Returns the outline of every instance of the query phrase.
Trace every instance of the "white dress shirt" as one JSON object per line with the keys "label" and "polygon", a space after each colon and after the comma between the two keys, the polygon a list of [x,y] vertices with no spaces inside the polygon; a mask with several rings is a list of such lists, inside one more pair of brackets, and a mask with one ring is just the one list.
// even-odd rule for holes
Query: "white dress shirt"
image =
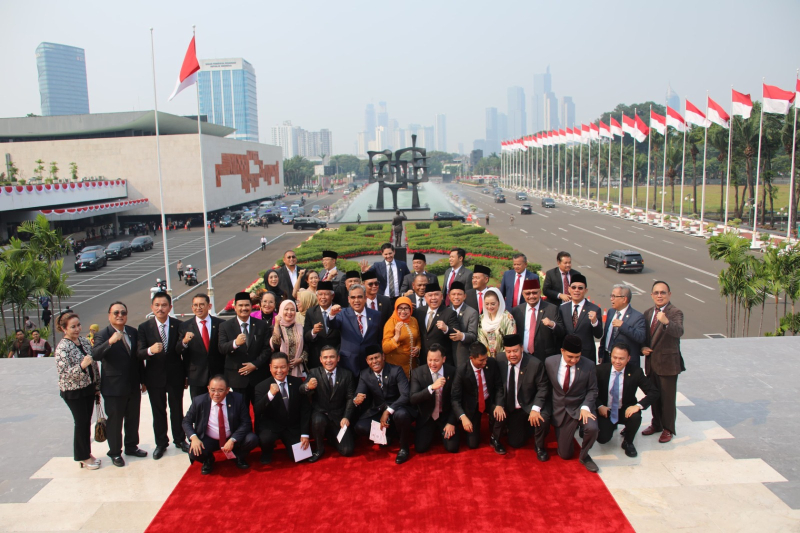
{"label": "white dress shirt", "polygon": [[452,268],[451,272],[451,276],[446,280],[446,284],[445,291],[448,290],[449,286],[450,286],[451,280],[455,280],[456,277],[461,268],[462,267],[457,267],[459,268]]}
{"label": "white dress shirt", "polygon": [[[323,316],[323,322],[324,329],[327,334],[328,330],[328,322],[331,318],[329,314],[331,307],[330,305],[327,309],[320,308],[321,313]],[[313,328],[311,333],[312,339],[315,339],[318,334],[313,332]]]}
{"label": "white dress shirt", "polygon": [[473,365],[470,360],[470,365],[476,377],[477,382],[479,374],[482,381],[483,387],[483,395],[485,400],[489,399],[489,394],[487,381],[485,375],[484,369],[478,369]]}
{"label": "white dress shirt", "polygon": [[[167,351],[167,347],[169,343],[169,319],[163,323],[159,322],[157,318],[154,318],[157,328],[159,335],[159,339],[161,339],[162,325],[164,326],[164,337],[165,343],[161,353],[165,353]],[[147,353],[148,355],[153,356],[154,354],[152,353],[150,348],[148,348]]]}
{"label": "white dress shirt", "polygon": [[[564,382],[564,378],[567,370],[567,365],[562,355],[559,364],[558,374],[557,374],[559,386],[562,386]],[[573,366],[570,370],[570,390],[571,388],[576,376],[576,366]],[[585,405],[581,405],[581,410],[585,410],[590,411],[589,407]]]}
{"label": "white dress shirt", "polygon": [[[610,309],[615,313],[610,315],[611,322],[618,316],[621,321],[623,319],[628,310],[629,306],[627,306],[621,310],[617,311]],[[613,325],[609,327],[609,328],[606,340],[606,350],[610,352],[611,345],[611,341],[613,330]]]}
{"label": "white dress shirt", "polygon": [[[432,380],[432,382],[434,382],[438,379],[436,376],[438,373],[439,377],[445,377],[444,375],[444,371],[443,367],[437,372],[430,371]],[[436,392],[432,387],[432,385],[427,386],[429,393],[433,394]],[[437,389],[440,390],[444,390],[442,389]]]}
{"label": "white dress shirt", "polygon": [[286,269],[289,275],[291,282],[293,288],[297,280],[298,274],[297,266],[295,265],[294,271],[287,266],[286,265]]}
{"label": "white dress shirt", "polygon": [[400,292],[399,289],[400,285],[400,281],[398,278],[398,272],[396,262],[392,261],[390,264],[385,262],[385,266],[387,269],[387,284],[384,295],[390,298],[389,283],[388,285],[389,280],[388,269],[392,270],[393,279],[394,283],[394,294],[399,296]]}
{"label": "white dress shirt", "polygon": [[[536,306],[532,307],[526,303],[526,308],[524,325],[523,346],[525,351],[529,345],[529,341],[531,314],[535,312],[537,317],[539,312],[540,302],[537,302]],[[538,321],[537,326],[538,328]]]}
{"label": "white dress shirt", "polygon": [[[274,380],[279,387],[279,391],[283,383],[286,391],[286,399],[289,400],[289,386],[288,382],[286,378],[282,381]],[[274,399],[276,395],[273,395],[271,391],[268,394],[268,398],[270,402]],[[301,437],[308,438],[309,435],[302,434]]]}
{"label": "white dress shirt", "polygon": [[[377,299],[371,299],[367,298],[366,301],[366,307],[373,310],[380,311],[379,303]],[[373,309],[373,302],[375,306]]]}
{"label": "white dress shirt", "polygon": [[[438,308],[431,308],[429,305],[427,310],[426,313],[425,328],[428,329],[429,325],[429,321],[433,319],[435,317],[436,313],[438,310]],[[445,334],[447,334],[449,330],[449,326],[446,325],[446,329],[444,331]],[[435,328],[435,323],[434,326]]]}
{"label": "white dress shirt", "polygon": [[608,401],[607,405],[610,409],[613,403],[612,401],[613,397],[612,390],[613,385],[616,374],[619,373],[619,377],[618,390],[619,398],[618,398],[620,409],[622,406],[623,389],[624,377],[624,370],[619,372],[612,367],[611,369],[608,386]]}
{"label": "white dress shirt", "polygon": [[212,401],[211,404],[211,409],[209,415],[208,424],[206,430],[206,435],[211,438],[218,440],[219,436],[218,414],[221,405],[223,414],[225,430],[225,434],[228,439],[232,438],[228,416],[227,408],[224,401],[220,403]]}
{"label": "white dress shirt", "polygon": [[[571,310],[573,314],[575,311],[576,306],[577,308],[577,313],[579,317],[584,305],[586,301],[585,297],[581,302],[577,303],[571,302],[572,307]],[[597,325],[599,319],[596,317],[593,323],[592,321],[591,324],[593,327]]]}
{"label": "white dress shirt", "polygon": [[354,312],[356,317],[359,322],[360,320],[363,330],[362,336],[365,336],[368,329],[368,322],[367,317],[366,308],[359,314]]}

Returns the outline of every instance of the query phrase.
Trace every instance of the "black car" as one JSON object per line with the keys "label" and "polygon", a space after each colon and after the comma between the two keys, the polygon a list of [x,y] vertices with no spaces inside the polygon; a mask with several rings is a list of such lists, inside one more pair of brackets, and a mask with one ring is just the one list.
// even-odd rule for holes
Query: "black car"
{"label": "black car", "polygon": [[220,220],[220,227],[231,227],[233,223],[232,218],[231,216],[223,216]]}
{"label": "black car", "polygon": [[532,207],[530,203],[525,203],[521,205],[521,214],[532,214]]}
{"label": "black car", "polygon": [[465,222],[466,218],[462,215],[458,215],[452,212],[436,212],[432,218],[437,221],[441,220],[444,221],[448,220],[455,221]]}
{"label": "black car", "polygon": [[546,198],[542,198],[541,202],[541,206],[545,208],[554,208],[556,207],[554,199],[547,197]]}
{"label": "black car", "polygon": [[640,253],[636,251],[623,249],[621,250],[615,250],[604,257],[604,268],[614,268],[618,272],[625,271],[642,272],[644,262]]}
{"label": "black car", "polygon": [[132,249],[130,241],[117,241],[110,244],[105,250],[105,257],[108,259],[121,259],[124,257],[130,257],[132,253]]}
{"label": "black car", "polygon": [[498,194],[495,198],[494,202],[497,203],[506,203],[506,199],[504,195],[500,194]]}
{"label": "black car", "polygon": [[79,258],[75,263],[75,271],[80,272],[84,270],[97,270],[107,264],[107,260],[104,254],[100,251],[94,250],[96,251],[88,251],[82,252]]}
{"label": "black car", "polygon": [[130,245],[133,251],[145,251],[153,248],[154,243],[151,237],[147,236],[141,236],[135,238],[131,241]]}
{"label": "black car", "polygon": [[293,224],[293,229],[297,230],[310,229],[318,229],[327,227],[327,223],[317,218],[311,217],[295,217],[292,222]]}
{"label": "black car", "polygon": [[527,194],[524,192],[517,192],[516,195],[516,200],[526,201],[528,198],[527,199]]}
{"label": "black car", "polygon": [[482,191],[482,193],[487,195],[491,193],[490,192],[488,188],[483,188]]}
{"label": "black car", "polygon": [[82,254],[88,252],[96,252],[99,254],[104,256],[104,252],[105,248],[100,245],[92,245],[94,246],[89,246],[82,248],[80,253],[76,254],[76,260],[80,259]]}

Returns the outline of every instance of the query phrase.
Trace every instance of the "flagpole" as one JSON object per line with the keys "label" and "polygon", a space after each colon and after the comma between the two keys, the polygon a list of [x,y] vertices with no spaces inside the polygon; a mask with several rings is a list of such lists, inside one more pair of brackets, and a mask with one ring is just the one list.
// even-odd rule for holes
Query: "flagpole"
{"label": "flagpole", "polygon": [[757,172],[756,179],[755,196],[753,199],[753,231],[752,236],[751,249],[756,247],[757,218],[758,216],[758,198],[760,178],[760,162],[762,138],[763,120],[763,109],[764,105],[763,86],[766,78],[762,78],[762,101],[759,128],[759,141],[757,159]]}
{"label": "flagpole", "polygon": [[582,143],[583,145],[582,141],[580,146],[579,153],[579,193],[578,198],[582,200]]}
{"label": "flagpole", "polygon": [[[623,152],[624,130],[620,136],[620,144],[619,181],[618,187],[619,191],[618,198],[618,216],[622,216],[623,185]],[[621,120],[624,124],[624,111],[621,115]]]}
{"label": "flagpole", "polygon": [[599,135],[599,126],[600,120],[598,120],[598,143],[597,156],[598,160],[597,171],[597,195],[596,199],[598,212],[600,208],[600,194],[601,162],[601,143],[602,139]]}
{"label": "flagpole", "polygon": [[[704,212],[705,202],[706,180],[706,166],[707,144],[707,136],[710,125],[707,123],[704,134],[703,169],[702,182],[701,203],[700,226],[700,236],[704,235]],[[707,93],[707,102],[706,119],[708,116],[708,90]]]}
{"label": "flagpole", "polygon": [[729,212],[729,195],[730,181],[731,159],[732,136],[733,132],[733,85],[731,85],[731,108],[731,114],[729,118],[729,141],[727,159],[727,172],[725,198],[725,210],[724,227],[723,231],[727,231],[728,218]]}
{"label": "flagpole", "polygon": [[[631,216],[635,217],[636,186],[635,176],[636,168],[636,149],[637,141],[635,137],[633,139],[633,150],[632,173],[632,181],[631,204]],[[635,107],[634,130],[637,130],[638,111]]]}
{"label": "flagpole", "polygon": [[[682,164],[681,177],[680,202],[679,217],[679,231],[682,231],[683,203],[684,186],[685,172],[685,155],[686,135],[688,126],[684,119],[683,128],[684,132],[683,141]],[[686,104],[684,99],[684,114],[684,118],[686,116]]]}
{"label": "flagpole", "polygon": [[[613,133],[612,135],[612,139],[609,140],[608,168],[607,171],[607,204],[610,204],[610,183],[611,161],[611,150],[613,142]],[[609,118],[609,130],[610,132],[611,122]]]}
{"label": "flagpole", "polygon": [[[573,146],[571,150],[572,159],[571,166],[570,178],[571,188],[571,195],[574,199],[574,143]],[[574,142],[574,127],[573,129],[573,144]]]}
{"label": "flagpole", "polygon": [[662,179],[662,189],[661,193],[662,197],[661,208],[661,226],[664,227],[665,217],[665,212],[664,214],[665,206],[666,180],[666,163],[668,144],[668,125],[666,121],[668,103],[665,99],[665,124],[663,164]]}
{"label": "flagpole", "polygon": [[[793,138],[792,149],[792,156],[790,176],[789,207],[787,222],[787,239],[791,239],[792,231],[794,228],[793,220],[796,218],[793,209],[797,210],[793,202],[795,191],[795,165],[796,143],[797,130],[796,126],[797,122],[797,110],[799,102],[795,98],[794,107]],[[800,69],[797,70],[796,78],[800,78]]]}
{"label": "flagpole", "polygon": [[560,162],[561,164],[560,149],[561,144],[559,143],[556,157],[557,161],[556,180],[556,194],[561,196],[560,177],[561,169]]}
{"label": "flagpole", "polygon": [[[647,166],[646,189],[645,216],[645,223],[649,223],[649,192],[650,176],[651,150],[652,128],[650,124],[648,124],[648,143]],[[649,121],[652,122],[652,104],[650,104],[650,112]]]}

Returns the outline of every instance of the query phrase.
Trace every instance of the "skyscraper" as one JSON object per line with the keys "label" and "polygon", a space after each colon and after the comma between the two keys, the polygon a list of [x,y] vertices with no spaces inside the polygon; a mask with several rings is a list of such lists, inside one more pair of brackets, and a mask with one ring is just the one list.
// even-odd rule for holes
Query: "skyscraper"
{"label": "skyscraper", "polygon": [[251,64],[242,58],[227,58],[223,59],[208,59],[198,60],[201,68],[198,74],[200,113],[206,115],[211,123],[233,127],[237,131],[231,136],[235,139],[254,142],[259,142],[256,79],[255,71]]}
{"label": "skyscraper", "polygon": [[561,116],[563,120],[563,126],[566,127],[571,128],[575,126],[575,106],[572,97],[564,96],[562,99],[562,109]]}
{"label": "skyscraper", "polygon": [[378,106],[377,119],[377,126],[381,126],[385,128],[389,128],[389,118],[387,106],[386,102],[379,102]]}
{"label": "skyscraper", "polygon": [[544,102],[544,119],[543,130],[554,130],[560,128],[558,110],[558,100],[552,92],[550,92],[545,95]]}
{"label": "skyscraper", "polygon": [[289,159],[298,154],[298,141],[296,132],[297,128],[293,127],[291,121],[286,121],[281,125],[272,127],[272,144],[283,148],[283,159]]}
{"label": "skyscraper", "polygon": [[85,57],[84,49],[65,45],[43,42],[36,49],[36,56],[42,116],[85,114],[90,112],[89,107],[88,90]]}
{"label": "skyscraper", "polygon": [[446,124],[446,115],[437,113],[435,123],[436,150],[443,152],[447,152]]}
{"label": "skyscraper", "polygon": [[537,133],[546,129],[545,124],[545,113],[546,99],[552,91],[552,85],[551,80],[550,67],[548,66],[544,74],[534,74],[534,84],[531,115],[532,119],[533,132]]}
{"label": "skyscraper", "polygon": [[508,125],[508,116],[504,113],[498,113],[498,142],[496,147],[498,152],[500,148],[500,141],[509,139],[510,137]]}
{"label": "skyscraper", "polygon": [[527,134],[527,123],[525,105],[525,97],[523,87],[512,87],[507,90],[508,106],[508,134],[513,138],[519,138]]}
{"label": "skyscraper", "polygon": [[487,153],[499,151],[500,147],[500,140],[498,125],[498,113],[497,108],[491,107],[486,109],[486,130],[485,141],[483,147]]}
{"label": "skyscraper", "polygon": [[436,151],[436,143],[435,128],[432,126],[426,126],[428,127],[423,127],[421,132],[422,134],[417,140],[417,146],[425,148],[429,152]]}
{"label": "skyscraper", "polygon": [[682,113],[684,112],[681,109],[681,103],[680,98],[677,93],[675,93],[671,86],[672,85],[668,85],[668,89],[666,95],[667,100],[667,104],[672,108]]}
{"label": "skyscraper", "polygon": [[376,115],[375,108],[373,104],[367,104],[365,111],[365,125],[364,130],[367,135],[367,140],[374,140],[375,133],[375,129],[377,125]]}

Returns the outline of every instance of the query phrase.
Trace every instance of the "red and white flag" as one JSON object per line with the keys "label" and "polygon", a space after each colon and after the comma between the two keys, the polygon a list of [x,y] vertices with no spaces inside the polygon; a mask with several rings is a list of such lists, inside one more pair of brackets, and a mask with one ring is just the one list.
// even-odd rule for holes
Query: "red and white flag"
{"label": "red and white flag", "polygon": [[599,137],[602,137],[612,139],[613,137],[610,130],[608,125],[601,121],[599,121]]}
{"label": "red and white flag", "polygon": [[572,128],[567,128],[566,131],[566,138],[567,142],[574,142],[575,138],[574,136],[574,132]]}
{"label": "red and white flag", "polygon": [[796,93],[791,91],[786,91],[774,86],[763,84],[763,111],[766,113],[773,113],[785,115],[789,110],[796,97]]}
{"label": "red and white flag", "polygon": [[190,43],[183,62],[175,88],[172,94],[169,98],[170,101],[182,91],[195,83],[197,78],[196,73],[200,70],[200,66],[196,56],[195,39],[194,36]]}
{"label": "red and white flag", "polygon": [[561,128],[558,132],[558,143],[561,144],[565,144],[567,140],[566,131],[562,129]]}
{"label": "red and white flag", "polygon": [[687,99],[685,101],[686,109],[685,118],[686,122],[692,124],[705,128],[709,127],[711,124],[710,120],[694,105]]}
{"label": "red and white flag", "polygon": [[680,132],[685,132],[685,122],[682,116],[675,110],[668,106],[667,105],[666,124],[668,126],[670,126]]}
{"label": "red and white flag", "polygon": [[619,123],[612,117],[610,117],[610,133],[614,136],[624,137],[624,133]]}
{"label": "red and white flag", "polygon": [[649,128],[641,118],[637,114],[635,117],[635,126],[634,130],[632,134],[637,142],[643,142],[648,137],[649,133]]}
{"label": "red and white flag", "polygon": [[634,123],[634,119],[623,114],[622,117],[622,131],[632,136],[634,135],[635,124]]}
{"label": "red and white flag", "polygon": [[722,107],[709,97],[708,98],[708,118],[711,122],[729,130],[730,124],[730,117]]}
{"label": "red and white flag", "polygon": [[598,127],[596,124],[592,123],[591,125],[590,123],[590,135],[592,140],[599,140],[600,138],[600,132]]}
{"label": "red and white flag", "polygon": [[746,119],[749,118],[753,108],[752,100],[749,94],[740,93],[732,89],[732,108],[731,115],[736,116],[741,116]]}
{"label": "red and white flag", "polygon": [[797,79],[796,82],[796,98],[795,102],[797,102],[799,99],[800,101],[800,79]]}
{"label": "red and white flag", "polygon": [[590,129],[588,125],[583,124],[581,127],[581,142],[586,143],[590,142],[591,138],[591,134]]}
{"label": "red and white flag", "polygon": [[651,110],[650,117],[650,128],[654,129],[663,136],[666,132],[666,120],[665,116],[660,115]]}

